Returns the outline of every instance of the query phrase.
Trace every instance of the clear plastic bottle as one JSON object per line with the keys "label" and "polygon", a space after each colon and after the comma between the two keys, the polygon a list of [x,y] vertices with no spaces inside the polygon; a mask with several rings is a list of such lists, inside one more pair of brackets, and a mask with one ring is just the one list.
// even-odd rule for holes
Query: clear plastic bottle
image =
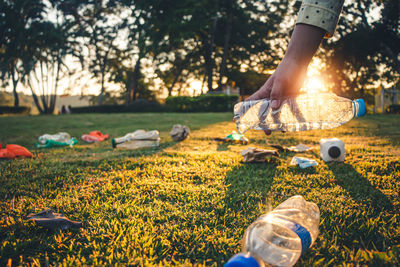
{"label": "clear plastic bottle", "polygon": [[225,265],[225,267],[252,266],[256,267],[269,266],[293,266],[304,252],[314,243],[318,235],[319,231],[320,214],[318,206],[312,202],[308,202],[301,196],[293,196],[282,203],[272,211],[263,215],[250,225],[246,231],[243,242],[243,253],[240,253],[231,258]]}
{"label": "clear plastic bottle", "polygon": [[144,148],[149,147],[155,147],[159,146],[159,132],[156,130],[146,132],[146,131],[142,130],[138,130],[132,133],[129,133],[122,137],[112,139],[112,144],[113,148],[136,149]]}
{"label": "clear plastic bottle", "polygon": [[243,133],[250,129],[290,131],[301,131],[319,129],[328,129],[337,127],[349,121],[354,117],[359,117],[365,115],[366,111],[364,100],[360,99],[352,100],[340,97],[332,93],[321,93],[319,94],[306,94],[300,95],[295,98],[291,98],[284,101],[279,109],[275,111],[271,110],[269,99],[255,100],[241,102],[235,105],[234,110],[234,118],[239,132]]}
{"label": "clear plastic bottle", "polygon": [[65,132],[59,132],[59,133],[51,135],[49,134],[45,134],[39,137],[38,139],[40,144],[46,144],[47,140],[51,140],[57,142],[68,142],[71,138],[70,134],[69,134]]}

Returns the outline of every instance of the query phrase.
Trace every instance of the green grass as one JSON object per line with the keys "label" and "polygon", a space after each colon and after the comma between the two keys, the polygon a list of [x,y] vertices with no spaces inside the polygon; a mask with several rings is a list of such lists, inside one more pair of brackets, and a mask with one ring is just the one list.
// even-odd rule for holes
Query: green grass
{"label": "green grass", "polygon": [[[293,152],[281,153],[280,159],[263,164],[243,164],[239,151],[249,146],[239,145],[221,145],[211,140],[215,137],[223,137],[234,129],[230,114],[209,113],[205,114],[123,114],[11,117],[0,117],[0,141],[24,145],[34,153],[34,158],[0,162],[0,266],[10,261],[15,265],[64,263],[68,265],[221,265],[240,249],[242,236],[247,226],[265,211],[276,206],[289,197],[298,194],[317,204],[321,212],[320,234],[313,247],[302,256],[298,264],[306,266],[343,265],[400,265],[400,116],[368,116],[332,130],[291,133],[274,133],[270,138],[257,131],[249,131],[250,146],[268,148],[266,142],[293,145],[300,143],[317,145],[320,138],[339,137],[345,142],[347,154],[345,163],[324,163],[319,156],[319,150],[298,154],[316,159],[319,163],[318,167],[303,170],[289,165]],[[160,130],[162,140],[160,148],[135,151],[112,150],[110,142],[88,145],[81,142],[73,148],[35,149],[34,144],[40,134],[66,131],[77,137],[91,130],[100,130],[113,136],[120,136],[139,128]],[[43,229],[24,219],[27,214],[40,211],[49,207],[85,224],[82,230],[55,231]],[[192,130],[190,138],[180,143],[173,142],[167,134],[174,123],[187,124]]]}

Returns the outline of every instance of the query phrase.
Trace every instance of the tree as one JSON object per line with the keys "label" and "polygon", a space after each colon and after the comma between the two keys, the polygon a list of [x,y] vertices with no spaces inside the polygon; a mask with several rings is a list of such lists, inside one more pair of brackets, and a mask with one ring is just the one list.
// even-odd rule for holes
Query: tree
{"label": "tree", "polygon": [[[322,57],[326,63],[326,74],[332,84],[335,92],[352,97],[363,97],[371,100],[379,81],[385,81],[394,84],[400,80],[400,2],[395,0],[389,0],[380,2],[376,2],[367,0],[357,0],[350,3],[344,7],[343,16],[338,27],[338,32],[339,38],[336,40],[330,40],[325,46],[325,53]],[[366,15],[368,11],[379,4],[381,17],[374,21]]]}
{"label": "tree", "polygon": [[18,85],[23,81],[27,74],[25,67],[32,59],[32,41],[31,34],[34,30],[34,25],[43,20],[43,14],[45,10],[45,6],[41,1],[17,0],[8,1],[6,0],[2,0],[0,3],[0,76],[2,81],[6,83],[10,80],[13,90],[14,102],[14,106],[19,106],[19,99],[17,91]]}
{"label": "tree", "polygon": [[64,63],[67,54],[73,54],[73,47],[74,41],[68,39],[72,26],[68,21],[62,20],[53,22],[47,21],[43,21],[32,24],[33,30],[30,35],[33,58],[25,64],[25,70],[27,74],[26,84],[30,89],[36,106],[41,114],[53,114],[54,112],[58,90],[59,82],[63,72],[67,68]]}

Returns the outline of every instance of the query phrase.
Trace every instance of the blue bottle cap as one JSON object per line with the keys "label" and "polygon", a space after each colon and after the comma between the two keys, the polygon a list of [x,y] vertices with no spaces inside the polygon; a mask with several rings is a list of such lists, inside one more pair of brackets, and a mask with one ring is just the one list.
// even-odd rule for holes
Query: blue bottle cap
{"label": "blue bottle cap", "polygon": [[356,99],[354,100],[355,104],[356,112],[355,111],[355,116],[358,117],[364,116],[366,113],[366,107],[365,103],[363,99]]}
{"label": "blue bottle cap", "polygon": [[260,266],[256,259],[250,255],[248,254],[240,253],[235,255],[223,266],[226,267],[260,267]]}

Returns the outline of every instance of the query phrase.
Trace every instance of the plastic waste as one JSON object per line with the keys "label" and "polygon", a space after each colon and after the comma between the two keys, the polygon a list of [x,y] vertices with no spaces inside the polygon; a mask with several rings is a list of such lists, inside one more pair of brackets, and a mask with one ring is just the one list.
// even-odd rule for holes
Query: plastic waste
{"label": "plastic waste", "polygon": [[14,144],[9,144],[4,148],[3,149],[1,143],[0,146],[0,159],[13,159],[19,157],[31,157],[33,156],[31,152],[24,147]]}
{"label": "plastic waste", "polygon": [[299,144],[296,146],[292,146],[285,148],[289,151],[296,152],[305,152],[314,148],[308,146],[304,144]]}
{"label": "plastic waste", "polygon": [[190,130],[187,126],[178,124],[174,125],[170,132],[170,134],[171,138],[175,141],[182,141],[186,139],[190,132]]}
{"label": "plastic waste", "polygon": [[49,134],[45,134],[39,137],[38,139],[40,144],[45,144],[47,140],[51,140],[59,142],[66,142],[71,139],[71,135],[65,132],[59,132],[59,133],[51,135]]}
{"label": "plastic waste", "polygon": [[308,159],[308,158],[294,156],[291,161],[290,165],[299,165],[299,167],[303,169],[306,168],[319,165],[318,164],[318,162],[312,159]]}
{"label": "plastic waste", "polygon": [[65,230],[71,228],[81,228],[82,226],[82,222],[74,221],[69,220],[68,218],[63,215],[58,213],[54,213],[53,210],[49,209],[35,214],[28,214],[27,219],[35,221],[37,225],[43,226],[43,227],[47,228],[56,229],[60,229]]}
{"label": "plastic waste", "polygon": [[50,139],[45,142],[45,144],[41,144],[37,143],[37,148],[50,148],[57,147],[68,146],[73,147],[78,141],[78,140],[74,138],[70,138],[69,140],[63,141],[64,142],[52,140]]}
{"label": "plastic waste", "polygon": [[254,148],[250,147],[246,149],[241,151],[241,155],[243,156],[243,161],[246,162],[250,163],[253,162],[265,162],[272,156],[279,157],[279,153],[275,150],[267,150],[258,148]]}
{"label": "plastic waste", "polygon": [[336,161],[343,162],[345,159],[345,147],[344,142],[340,140],[337,138],[332,138],[330,139],[321,139],[320,142],[320,153],[321,157],[325,162]]}
{"label": "plastic waste", "polygon": [[319,232],[320,212],[318,206],[314,203],[308,202],[301,196],[297,195],[290,198],[282,203],[272,211],[263,215],[250,225],[246,231],[243,242],[243,252],[236,255],[229,260],[224,267],[252,266],[257,267],[273,265],[274,266],[293,266],[304,252],[315,242]]}
{"label": "plastic waste", "polygon": [[332,93],[322,93],[320,94],[305,94],[285,100],[282,104],[279,110],[273,111],[271,109],[269,99],[256,100],[241,102],[235,105],[234,110],[234,117],[239,133],[243,133],[250,129],[290,131],[301,131],[319,129],[329,129],[337,127],[349,121],[354,117],[359,117],[365,115],[366,111],[364,100],[360,99],[352,100],[340,97]]}
{"label": "plastic waste", "polygon": [[114,148],[137,149],[151,147],[158,147],[160,138],[159,137],[159,132],[156,130],[150,131],[138,130],[132,133],[129,133],[122,137],[112,139],[112,144],[113,148]]}
{"label": "plastic waste", "polygon": [[236,131],[232,131],[232,133],[228,135],[224,138],[214,138],[215,141],[219,141],[226,142],[237,143],[246,144],[250,141],[244,136],[244,134],[237,133]]}
{"label": "plastic waste", "polygon": [[99,131],[91,131],[89,134],[85,134],[81,136],[82,140],[88,143],[99,142],[101,142],[109,138],[109,135],[107,134],[103,134]]}

